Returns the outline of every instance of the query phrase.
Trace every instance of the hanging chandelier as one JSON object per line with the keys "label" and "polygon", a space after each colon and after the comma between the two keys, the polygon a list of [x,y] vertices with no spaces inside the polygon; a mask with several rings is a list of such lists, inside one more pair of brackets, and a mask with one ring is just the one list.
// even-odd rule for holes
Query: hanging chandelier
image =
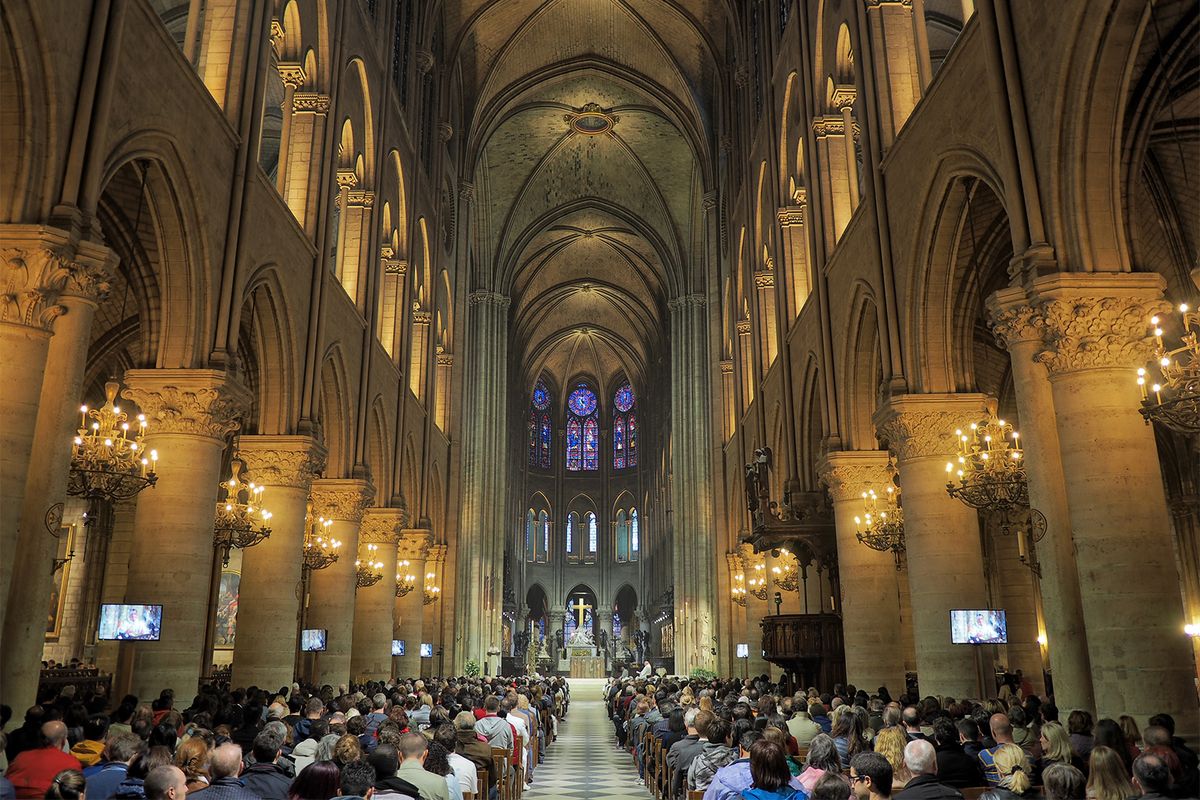
{"label": "hanging chandelier", "polygon": [[251,481],[242,481],[240,475],[243,465],[236,455],[231,464],[231,478],[219,484],[214,527],[214,546],[222,551],[222,565],[228,566],[231,550],[235,548],[244,549],[255,546],[270,536],[271,529],[267,524],[272,515],[262,506],[261,499],[266,488]]}
{"label": "hanging chandelier", "polygon": [[1200,316],[1200,312],[1192,311],[1186,303],[1178,306],[1181,330],[1179,347],[1169,348],[1164,342],[1166,320],[1157,315],[1151,318],[1152,331],[1156,341],[1155,361],[1150,370],[1139,367],[1137,381],[1141,390],[1142,400],[1140,412],[1148,423],[1156,421],[1182,434],[1193,435],[1200,433]]}
{"label": "hanging chandelier", "polygon": [[1019,445],[1019,434],[1002,419],[992,417],[981,422],[971,424],[968,431],[956,430],[958,453],[946,466],[948,476],[947,491],[950,496],[977,510],[987,513],[998,513],[1008,517],[1024,517],[1029,506],[1028,486],[1022,451]]}
{"label": "hanging chandelier", "polygon": [[[402,576],[399,571],[396,576],[397,583],[396,590],[396,597],[404,597],[411,593],[415,587],[416,576],[409,572],[407,572]],[[402,560],[398,566],[406,570],[412,566],[408,560]]]}
{"label": "hanging chandelier", "polygon": [[800,583],[799,571],[792,566],[792,554],[786,548],[780,548],[780,553],[783,558],[782,567],[778,564],[772,567],[773,579],[776,586],[785,591],[794,592],[798,591]]}
{"label": "hanging chandelier", "polygon": [[862,516],[855,516],[856,529],[856,539],[865,546],[880,552],[891,552],[894,557],[897,570],[901,569],[903,555],[906,549],[903,510],[899,500],[899,491],[894,482],[895,469],[889,461],[888,467],[890,480],[882,498],[872,489],[863,492],[864,511]]}
{"label": "hanging chandelier", "polygon": [[303,557],[303,571],[308,572],[326,569],[338,560],[341,542],[331,536],[329,531],[334,521],[313,515],[313,508],[311,500],[307,503],[306,521],[307,527],[305,535]]}
{"label": "hanging chandelier", "polygon": [[106,402],[99,408],[91,409],[86,405],[81,407],[81,425],[73,440],[68,488],[68,495],[112,502],[130,499],[157,482],[156,465],[159,456],[156,450],[146,450],[143,441],[147,428],[145,414],[138,414],[136,431],[132,431],[127,414],[114,404],[121,386],[116,380],[105,383]]}
{"label": "hanging chandelier", "polygon": [[742,607],[746,606],[748,601],[747,594],[747,589],[745,585],[745,575],[742,573],[738,573],[733,576],[734,582],[731,588],[731,598],[734,603]]}
{"label": "hanging chandelier", "polygon": [[427,606],[437,602],[440,598],[440,587],[436,585],[436,575],[433,571],[426,573],[423,600],[423,605]]}
{"label": "hanging chandelier", "polygon": [[746,581],[749,594],[760,600],[766,600],[768,591],[767,586],[767,579],[765,573],[766,569],[764,564],[761,562],[755,565],[755,577],[750,578]]}
{"label": "hanging chandelier", "polygon": [[374,585],[383,579],[382,570],[385,564],[381,561],[374,560],[379,546],[372,544],[366,544],[367,560],[360,559],[355,561],[356,573],[356,587],[361,588],[366,588]]}

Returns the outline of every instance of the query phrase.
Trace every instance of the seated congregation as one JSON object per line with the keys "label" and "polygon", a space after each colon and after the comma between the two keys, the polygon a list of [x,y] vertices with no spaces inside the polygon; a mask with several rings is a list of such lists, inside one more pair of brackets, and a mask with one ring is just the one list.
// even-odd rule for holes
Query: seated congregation
{"label": "seated congregation", "polygon": [[1000,800],[1041,797],[1065,800],[1118,800],[1198,797],[1197,754],[1175,735],[1175,719],[1162,713],[1140,723],[1129,716],[1095,721],[1087,710],[1071,710],[1063,725],[1057,707],[1034,696],[980,702],[947,698],[893,698],[883,686],[874,695],[848,685],[823,694],[814,688],[792,694],[763,677],[749,680],[618,680],[610,683],[605,694],[619,747],[628,750],[639,773],[656,800]]}
{"label": "seated congregation", "polygon": [[[130,695],[114,705],[102,691],[77,696],[70,688],[28,709],[23,724],[8,735],[0,734],[0,799],[27,798],[181,800],[185,795],[210,800],[326,800],[336,796],[398,800],[520,800],[568,708],[570,691],[564,679],[435,678],[370,683],[360,686],[282,687],[276,694],[256,687],[231,690],[206,686],[185,709],[177,710],[174,696],[168,689],[150,704]],[[0,707],[0,729],[7,722],[11,709]]]}

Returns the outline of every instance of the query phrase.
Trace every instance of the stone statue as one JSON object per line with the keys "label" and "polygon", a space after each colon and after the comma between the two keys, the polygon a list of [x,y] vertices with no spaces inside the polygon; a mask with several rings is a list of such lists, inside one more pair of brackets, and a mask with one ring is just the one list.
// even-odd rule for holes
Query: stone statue
{"label": "stone statue", "polygon": [[598,640],[601,651],[607,652],[608,644],[608,634],[606,630],[600,629],[598,636]]}
{"label": "stone statue", "polygon": [[560,628],[555,631],[555,637],[556,651],[560,657],[564,650],[564,632],[562,628]]}

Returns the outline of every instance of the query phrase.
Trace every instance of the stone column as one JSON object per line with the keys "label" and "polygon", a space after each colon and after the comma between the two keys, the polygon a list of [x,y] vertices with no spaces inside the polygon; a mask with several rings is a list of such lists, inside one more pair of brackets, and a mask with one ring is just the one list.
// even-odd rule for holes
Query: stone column
{"label": "stone column", "polygon": [[359,545],[359,535],[364,513],[376,493],[370,482],[356,479],[320,479],[313,482],[313,515],[334,521],[328,535],[341,542],[338,560],[327,568],[315,571],[311,574],[306,628],[327,630],[327,651],[315,654],[316,665],[312,674],[314,684],[348,685],[351,675],[351,658],[353,638],[356,579],[355,560]]}
{"label": "stone column", "polygon": [[248,477],[266,487],[263,504],[271,513],[271,535],[256,546],[243,551],[232,680],[237,687],[255,685],[271,689],[291,683],[297,647],[297,621],[302,597],[301,568],[306,522],[306,506],[313,479],[324,469],[326,450],[309,436],[239,436],[238,453],[247,466]]}
{"label": "stone column", "polygon": [[[876,413],[875,420],[879,435],[897,457],[904,510],[907,559],[920,690],[922,695],[979,696],[976,654],[972,646],[951,644],[949,610],[987,607],[977,511],[947,495],[945,465],[956,448],[955,431],[987,416],[987,397],[977,394],[925,394],[894,397]],[[849,569],[841,568],[842,581],[849,579]],[[992,659],[986,654],[985,665]]]}
{"label": "stone column", "polygon": [[439,670],[438,653],[443,650],[442,626],[441,621],[444,607],[443,597],[446,593],[447,583],[445,577],[445,561],[448,548],[446,544],[431,544],[427,552],[425,570],[426,577],[433,572],[435,584],[442,590],[437,593],[435,602],[423,606],[423,640],[433,646],[435,660],[432,664],[432,668],[435,672]]}
{"label": "stone column", "polygon": [[162,688],[172,688],[180,699],[194,696],[204,663],[214,553],[213,531],[218,483],[226,439],[238,426],[236,419],[246,402],[245,390],[230,381],[223,372],[212,370],[143,369],[126,371],[124,397],[136,404],[148,420],[146,447],[159,450],[157,485],[138,495],[125,603],[163,605],[160,642],[123,642],[122,662],[130,672],[130,691],[141,697],[155,696]]}
{"label": "stone column", "polygon": [[82,381],[95,310],[108,291],[108,279],[116,261],[108,249],[84,242],[72,263],[64,265],[68,275],[58,300],[63,313],[56,321],[54,335],[50,338],[34,436],[41,446],[31,451],[15,549],[8,552],[19,553],[21,563],[30,567],[13,572],[5,606],[12,612],[3,615],[2,646],[0,650],[0,680],[5,700],[17,708],[35,703],[41,655],[45,642],[45,600],[50,596],[53,577],[50,566],[56,554],[57,540],[49,534],[47,516],[55,505],[65,501],[71,454],[71,441],[80,421],[79,406],[82,399]]}
{"label": "stone column", "polygon": [[360,545],[375,544],[377,548],[374,555],[384,564],[382,580],[372,586],[358,589],[355,599],[353,627],[353,646],[350,672],[356,680],[387,680],[390,676],[392,663],[391,642],[393,637],[396,584],[397,539],[408,514],[401,508],[371,508],[366,511],[360,532]]}
{"label": "stone column", "polygon": [[[19,525],[53,323],[66,310],[57,300],[68,275],[66,250],[69,242],[66,232],[40,226],[0,225],[0,258],[3,262],[3,273],[0,280],[4,293],[0,295],[0,378],[5,388],[0,399],[0,480],[0,553],[15,553]],[[0,558],[0,598],[7,600],[15,558]],[[7,601],[4,611],[0,611],[0,622],[7,611]]]}
{"label": "stone column", "polygon": [[432,541],[431,531],[425,529],[409,529],[401,531],[397,556],[399,562],[408,561],[407,567],[397,566],[402,586],[407,575],[413,576],[410,589],[402,597],[397,593],[394,605],[394,638],[404,640],[406,644],[405,656],[393,657],[393,670],[396,676],[402,678],[411,678],[420,675],[419,645],[424,634],[423,625],[423,591],[427,551]]}
{"label": "stone column", "polygon": [[500,648],[503,578],[498,569],[503,562],[505,536],[509,523],[505,510],[508,460],[497,455],[506,452],[507,436],[506,426],[508,314],[509,297],[482,289],[469,294],[467,332],[468,381],[465,388],[462,461],[463,475],[461,518],[456,557],[458,575],[456,580],[454,672],[459,674],[468,659],[486,664],[488,651]]}
{"label": "stone column", "polygon": [[1067,493],[1051,386],[1045,366],[1033,360],[1043,343],[1039,318],[1022,288],[1009,289],[996,292],[987,301],[990,322],[999,344],[1009,350],[1031,505],[1046,517],[1046,536],[1035,548],[1042,574],[1041,582],[1048,653],[1057,704],[1064,709],[1094,709],[1095,704],[1072,529],[1067,503]]}
{"label": "stone column", "polygon": [[289,182],[289,168],[292,145],[292,125],[295,112],[295,92],[305,84],[306,76],[303,66],[295,63],[282,63],[277,66],[280,77],[284,85],[285,93],[282,105],[282,120],[279,153],[279,159],[277,165],[277,190],[282,198],[287,199],[287,189]]}
{"label": "stone column", "polygon": [[857,540],[856,516],[861,517],[864,511],[863,492],[873,489],[882,496],[891,478],[887,470],[887,453],[882,451],[836,451],[826,454],[819,466],[822,481],[829,489],[833,502],[841,593],[839,600],[842,619],[847,681],[870,691],[883,684],[896,696],[903,693],[905,685],[905,643],[900,634],[903,630],[899,586],[899,579],[905,578],[892,553],[873,550]]}
{"label": "stone column", "polygon": [[[329,95],[313,92],[298,92],[294,93],[292,126],[289,132],[289,142],[295,141],[296,159],[288,171],[297,171],[296,179],[288,179],[287,194],[284,199],[311,239],[316,239],[317,209],[324,199],[317,196],[316,187],[321,186],[321,171],[327,163],[319,154],[324,145],[325,133],[331,102]],[[307,164],[307,174],[301,174],[303,164]]]}
{"label": "stone column", "polygon": [[706,297],[697,293],[677,297],[669,301],[671,357],[671,402],[672,436],[671,459],[672,496],[674,500],[674,559],[676,669],[685,675],[694,667],[716,668],[716,567],[713,556],[717,551],[715,526],[713,516],[712,443],[714,439],[712,429],[709,332]]}
{"label": "stone column", "polygon": [[796,187],[793,199],[795,205],[779,208],[776,215],[781,228],[786,267],[785,272],[788,281],[787,294],[790,302],[786,322],[789,327],[804,305],[811,291],[810,265],[806,227],[807,209],[807,187]]}
{"label": "stone column", "polygon": [[1047,368],[1051,385],[1082,604],[1098,716],[1115,718],[1124,713],[1141,720],[1167,707],[1176,715],[1179,736],[1191,738],[1200,730],[1189,642],[1182,632],[1183,619],[1170,523],[1153,431],[1138,414],[1140,395],[1134,380],[1135,370],[1153,358],[1149,318],[1170,308],[1162,299],[1163,279],[1155,274],[1060,273],[1033,280],[1030,291],[1044,331],[1044,347],[1034,358]]}

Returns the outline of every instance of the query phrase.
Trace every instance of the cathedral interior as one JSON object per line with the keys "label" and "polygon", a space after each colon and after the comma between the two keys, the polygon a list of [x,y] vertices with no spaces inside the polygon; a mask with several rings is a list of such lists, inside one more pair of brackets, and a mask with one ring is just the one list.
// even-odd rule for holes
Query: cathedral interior
{"label": "cathedral interior", "polygon": [[[994,672],[1020,673],[1061,708],[1146,716],[1169,708],[1190,737],[1200,732],[1200,317],[1192,309],[1200,289],[1200,13],[1188,0],[300,0],[5,0],[0,7],[0,419],[0,702],[24,709],[63,664],[111,677],[114,694],[193,696],[198,685],[346,684],[401,675],[556,673],[598,677],[648,662],[673,674],[791,674],[803,683],[917,687],[922,695],[977,696]],[[1003,612],[1001,636],[978,627],[961,638],[955,611]]]}

